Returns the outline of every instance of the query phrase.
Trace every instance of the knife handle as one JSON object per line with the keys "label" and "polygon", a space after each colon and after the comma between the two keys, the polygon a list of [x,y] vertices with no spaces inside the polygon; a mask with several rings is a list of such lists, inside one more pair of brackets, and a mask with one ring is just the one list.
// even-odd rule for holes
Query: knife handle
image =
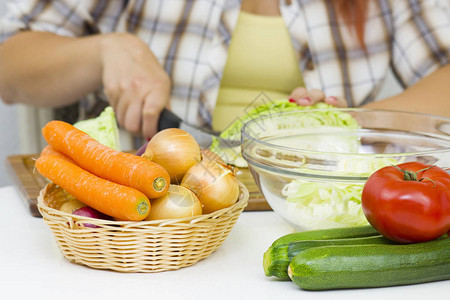
{"label": "knife handle", "polygon": [[165,108],[161,111],[161,112],[158,123],[158,131],[159,131],[170,128],[179,128],[182,121],[181,118],[180,118],[171,111]]}

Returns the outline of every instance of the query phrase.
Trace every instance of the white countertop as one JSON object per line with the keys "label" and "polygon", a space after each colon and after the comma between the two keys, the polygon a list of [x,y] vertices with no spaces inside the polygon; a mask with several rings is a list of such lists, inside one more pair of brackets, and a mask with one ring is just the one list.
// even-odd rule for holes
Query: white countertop
{"label": "white countertop", "polygon": [[0,258],[0,299],[153,299],[320,299],[377,299],[449,299],[450,291],[450,281],[445,281],[406,286],[369,289],[335,290],[318,292],[302,290],[290,281],[281,281],[265,277],[262,266],[262,256],[264,252],[276,238],[294,231],[273,212],[244,212],[222,246],[209,257],[192,266],[174,271],[155,273],[123,273],[94,269],[69,262],[60,252],[50,230],[41,218],[36,218],[31,216],[15,188],[11,187],[0,188],[0,221],[1,235]]}

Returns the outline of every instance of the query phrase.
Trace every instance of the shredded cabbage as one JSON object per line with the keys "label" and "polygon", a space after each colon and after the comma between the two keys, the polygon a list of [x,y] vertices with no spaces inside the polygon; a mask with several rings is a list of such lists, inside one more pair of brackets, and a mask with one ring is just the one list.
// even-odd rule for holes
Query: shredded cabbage
{"label": "shredded cabbage", "polygon": [[75,127],[83,131],[96,140],[102,144],[120,151],[121,149],[120,141],[119,136],[119,131],[116,120],[113,108],[109,106],[104,109],[104,110],[98,117],[81,121],[74,124]]}
{"label": "shredded cabbage", "polygon": [[368,223],[362,210],[361,205],[361,195],[364,184],[327,183],[323,182],[311,182],[299,180],[295,180],[283,187],[282,195],[286,197],[286,210],[287,218],[293,222],[307,228],[314,229],[364,225]]}
{"label": "shredded cabbage", "polygon": [[[359,183],[319,182],[315,182],[303,180],[295,180],[285,185],[281,193],[286,199],[286,216],[293,222],[312,229],[318,229],[336,227],[358,226],[368,224],[368,222],[362,210],[361,203],[361,196],[364,185],[364,182]],[[338,173],[349,175],[354,175],[369,176],[378,169],[390,165],[395,165],[402,162],[392,158],[374,157],[342,159],[338,164]]]}
{"label": "shredded cabbage", "polygon": [[403,162],[403,158],[399,158],[399,160],[393,158],[373,157],[358,157],[342,159],[338,162],[336,173],[340,173],[350,175],[370,176],[375,171],[389,165],[395,165]]}

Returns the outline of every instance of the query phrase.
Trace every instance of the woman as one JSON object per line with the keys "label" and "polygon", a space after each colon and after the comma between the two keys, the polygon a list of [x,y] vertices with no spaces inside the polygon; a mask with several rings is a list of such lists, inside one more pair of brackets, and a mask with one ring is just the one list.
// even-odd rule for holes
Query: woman
{"label": "woman", "polygon": [[[449,1],[329,0],[242,0],[219,0],[77,1],[73,0],[59,1],[13,1],[8,16],[1,21],[0,72],[0,96],[7,103],[21,102],[34,105],[59,107],[70,104],[100,89],[116,112],[119,124],[129,131],[149,137],[155,134],[158,116],[163,107],[168,107],[188,122],[221,129],[236,118],[236,110],[245,113],[245,109],[263,90],[268,98],[285,96],[301,105],[310,105],[322,101],[338,106],[361,106],[427,112],[450,117],[449,85],[450,71],[450,5]],[[406,89],[403,93],[389,99],[372,102],[390,66]],[[213,116],[228,116],[215,125]],[[262,37],[250,42],[251,37]],[[264,40],[267,35],[273,39]]]}

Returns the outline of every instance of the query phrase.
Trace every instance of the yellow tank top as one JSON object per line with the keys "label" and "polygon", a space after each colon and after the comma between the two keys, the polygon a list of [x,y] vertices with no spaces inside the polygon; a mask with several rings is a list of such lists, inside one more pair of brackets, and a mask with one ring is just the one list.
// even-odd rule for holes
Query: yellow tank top
{"label": "yellow tank top", "polygon": [[213,115],[213,129],[218,130],[223,130],[238,118],[242,117],[251,109],[262,104],[265,98],[272,100],[285,99],[289,96],[293,89],[299,86],[303,86],[303,80],[298,65],[298,58],[292,45],[289,33],[282,17],[264,16],[241,12],[230,43],[228,55],[219,91],[216,105]]}

